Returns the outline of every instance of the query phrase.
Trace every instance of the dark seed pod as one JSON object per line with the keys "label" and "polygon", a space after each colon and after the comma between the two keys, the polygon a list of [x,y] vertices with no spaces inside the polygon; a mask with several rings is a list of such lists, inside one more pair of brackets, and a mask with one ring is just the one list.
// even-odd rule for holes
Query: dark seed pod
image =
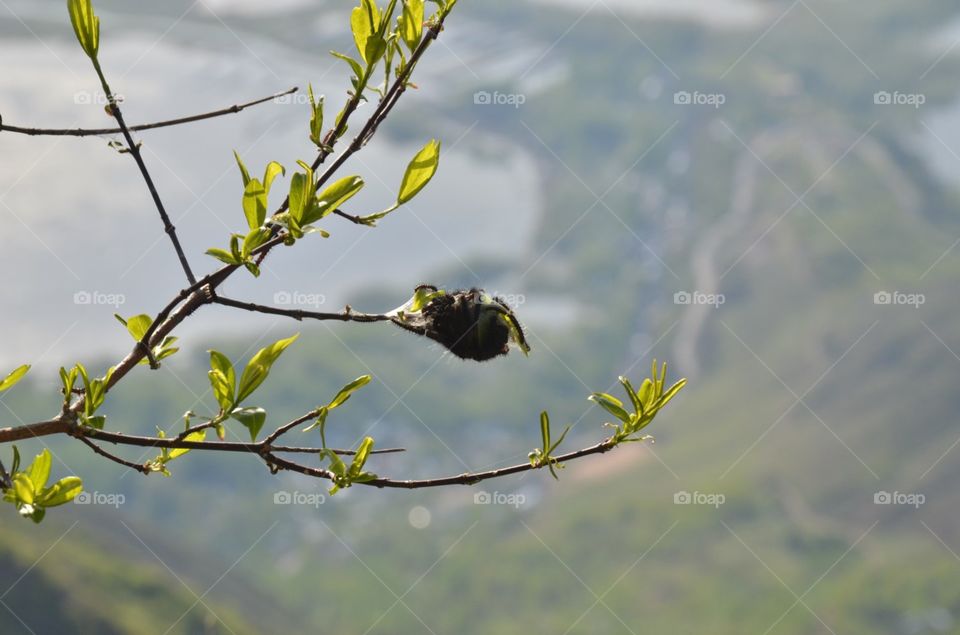
{"label": "dark seed pod", "polygon": [[500,298],[491,296],[482,290],[474,288],[468,290],[442,291],[432,286],[424,285],[417,288],[413,300],[406,306],[407,310],[399,309],[393,320],[401,328],[428,337],[441,344],[459,358],[480,361],[486,361],[508,353],[511,340],[515,342],[525,354],[529,351],[521,326],[509,306]]}

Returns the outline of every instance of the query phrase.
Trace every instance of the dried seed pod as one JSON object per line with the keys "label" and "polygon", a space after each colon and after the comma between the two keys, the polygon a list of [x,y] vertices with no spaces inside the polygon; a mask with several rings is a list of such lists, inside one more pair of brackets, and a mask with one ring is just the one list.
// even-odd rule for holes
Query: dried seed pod
{"label": "dried seed pod", "polygon": [[430,285],[422,285],[416,288],[413,298],[406,304],[392,313],[393,322],[404,329],[437,341],[459,358],[480,361],[486,361],[508,353],[510,341],[514,342],[526,355],[530,350],[519,322],[510,307],[500,298],[491,296],[481,289],[445,291]]}

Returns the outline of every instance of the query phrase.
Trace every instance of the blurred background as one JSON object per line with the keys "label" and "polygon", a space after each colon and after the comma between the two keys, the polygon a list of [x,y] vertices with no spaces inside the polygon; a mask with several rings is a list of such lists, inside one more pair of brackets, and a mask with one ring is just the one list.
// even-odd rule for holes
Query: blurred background
{"label": "blurred background", "polygon": [[[344,168],[369,182],[347,211],[369,214],[391,202],[409,157],[432,136],[444,139],[441,171],[420,197],[370,231],[330,220],[331,239],[315,238],[271,256],[259,280],[239,275],[225,287],[230,296],[309,309],[383,311],[403,303],[417,284],[484,287],[509,299],[528,329],[533,352],[482,365],[462,362],[391,325],[306,324],[206,307],[179,332],[183,350],[156,372],[138,371],[107,399],[108,427],[133,433],[180,430],[184,410],[213,411],[205,370],[208,347],[241,359],[268,342],[302,331],[261,392],[274,425],[326,401],[348,380],[368,372],[376,378],[327,425],[331,444],[353,446],[365,433],[408,452],[376,459],[370,468],[385,477],[429,477],[520,463],[539,441],[537,413],[549,408],[555,426],[573,424],[565,449],[603,439],[605,413],[585,400],[592,390],[613,390],[621,373],[639,382],[655,357],[692,382],[649,429],[657,441],[572,463],[555,480],[539,472],[465,488],[387,493],[356,487],[329,498],[324,483],[269,472],[253,457],[193,453],[172,465],[172,479],[130,473],[66,439],[48,438],[56,475],[80,474],[87,502],[54,510],[38,528],[8,509],[0,517],[0,632],[7,633],[798,633],[960,633],[960,526],[958,522],[960,328],[955,318],[960,257],[960,57],[960,10],[948,0],[799,1],[461,0],[407,94],[376,140]],[[244,226],[234,149],[256,175],[268,161],[311,160],[305,85],[326,96],[330,118],[346,96],[347,68],[327,51],[351,49],[348,1],[174,0],[158,4],[99,0],[102,63],[131,124],[216,109],[300,85],[298,94],[233,116],[139,135],[149,165],[196,269],[206,273],[218,264],[201,254]],[[0,135],[1,367],[35,364],[30,376],[0,400],[3,426],[47,418],[57,406],[57,367],[81,361],[99,374],[129,349],[129,336],[111,314],[154,313],[182,287],[181,272],[132,161],[107,147],[110,140]],[[0,10],[0,112],[6,124],[51,127],[108,127],[103,98],[59,0],[1,0]],[[44,446],[24,443],[30,457]]]}

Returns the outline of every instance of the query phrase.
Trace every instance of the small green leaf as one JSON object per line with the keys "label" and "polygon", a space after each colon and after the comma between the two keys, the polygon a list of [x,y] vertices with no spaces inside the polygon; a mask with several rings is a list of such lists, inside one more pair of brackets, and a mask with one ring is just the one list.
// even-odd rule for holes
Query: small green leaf
{"label": "small green leaf", "polygon": [[[165,458],[164,463],[184,455],[190,451],[190,448],[173,448],[167,453]],[[196,431],[184,437],[183,441],[198,442],[204,441],[206,436],[206,429]],[[166,472],[165,475],[170,476]]]}
{"label": "small green leaf", "polygon": [[93,60],[97,57],[99,45],[99,19],[94,13],[91,0],[68,0],[67,4],[72,26],[78,41],[86,54]]}
{"label": "small green leaf", "polygon": [[308,84],[308,95],[311,109],[310,130],[310,140],[319,147],[323,146],[323,119],[324,95],[320,96],[319,100],[315,100],[312,85]]}
{"label": "small green leaf", "polygon": [[37,502],[44,507],[53,507],[61,505],[71,501],[81,492],[83,488],[81,479],[75,476],[71,476],[61,479],[43,492]]}
{"label": "small green leaf", "polygon": [[268,375],[272,366],[286,348],[298,338],[299,333],[289,338],[277,341],[273,344],[258,351],[249,361],[241,377],[235,403],[241,403],[261,385]]}
{"label": "small green leaf", "polygon": [[339,59],[346,61],[350,66],[356,78],[361,78],[364,74],[363,68],[358,61],[347,55],[334,51],[330,51],[331,55]]}
{"label": "small green leaf", "polygon": [[119,315],[115,314],[115,316],[126,328],[135,341],[141,342],[152,324],[153,320],[149,315],[143,314],[137,315],[125,320]]}
{"label": "small green leaf", "polygon": [[233,385],[229,383],[227,378],[224,373],[219,370],[210,370],[208,373],[209,380],[215,397],[222,411],[227,411],[234,405],[233,394]]}
{"label": "small green leaf", "polygon": [[361,476],[363,468],[374,446],[374,439],[367,435],[363,440],[355,455],[347,475],[352,478],[356,478]]}
{"label": "small green leaf", "polygon": [[243,210],[250,229],[256,229],[263,225],[266,217],[267,197],[267,193],[262,183],[257,179],[251,179],[245,187],[243,197]]}
{"label": "small green leaf", "polygon": [[303,226],[312,223],[322,218],[338,208],[355,195],[365,186],[365,181],[359,176],[354,175],[342,178],[325,188],[317,197],[318,204],[311,214],[304,215]]}
{"label": "small green leaf", "polygon": [[329,404],[328,403],[327,409],[331,410],[345,403],[355,391],[369,383],[372,379],[371,375],[363,375],[354,380],[343,387]]}
{"label": "small green leaf", "polygon": [[0,392],[7,390],[19,382],[27,373],[31,367],[30,365],[22,365],[9,374],[2,380],[0,380]]}
{"label": "small green leaf", "polygon": [[251,179],[249,172],[246,167],[238,153],[234,150],[234,155],[239,168],[241,172],[241,175],[244,188],[245,188]]}
{"label": "small green leaf", "polygon": [[431,140],[418,152],[408,166],[401,184],[396,204],[401,205],[407,202],[417,195],[431,180],[438,169],[440,154],[440,142],[436,140]]}
{"label": "small green leaf", "polygon": [[271,161],[265,169],[263,181],[263,186],[266,194],[269,195],[272,183],[278,174],[285,175],[285,167],[275,161]]}
{"label": "small green leaf", "polygon": [[44,449],[41,453],[36,456],[32,464],[27,468],[26,472],[32,483],[34,492],[40,492],[44,489],[49,478],[52,462],[52,457],[49,449]]}
{"label": "small green leaf", "polygon": [[404,0],[402,14],[399,20],[400,32],[403,40],[411,52],[415,50],[421,39],[422,35],[422,27],[424,19],[424,0]]}
{"label": "small green leaf", "polygon": [[594,393],[588,398],[599,405],[616,418],[625,423],[631,423],[631,416],[623,409],[623,405],[621,401],[610,395],[605,393]]}
{"label": "small green leaf", "polygon": [[655,389],[654,381],[647,377],[642,384],[640,389],[637,394],[638,397],[643,404],[645,408],[649,409],[653,404]]}
{"label": "small green leaf", "polygon": [[238,265],[242,263],[236,259],[232,253],[222,249],[216,248],[210,248],[205,253],[228,265]]}
{"label": "small green leaf", "polygon": [[239,408],[232,411],[230,416],[237,420],[249,430],[251,437],[251,441],[255,442],[258,434],[262,428],[266,420],[266,411],[262,408]]}
{"label": "small green leaf", "polygon": [[291,179],[289,194],[289,208],[290,216],[297,221],[298,226],[302,226],[305,212],[309,206],[309,202],[313,194],[313,185],[311,175],[296,172]]}
{"label": "small green leaf", "polygon": [[13,476],[13,487],[17,500],[21,503],[27,505],[33,505],[35,494],[35,489],[31,478],[26,473],[20,472]]}

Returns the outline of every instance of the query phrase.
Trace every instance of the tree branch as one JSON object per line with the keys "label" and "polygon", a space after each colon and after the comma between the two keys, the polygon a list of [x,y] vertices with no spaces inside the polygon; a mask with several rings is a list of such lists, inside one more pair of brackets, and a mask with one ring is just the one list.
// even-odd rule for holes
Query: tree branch
{"label": "tree branch", "polygon": [[[218,117],[225,115],[238,113],[248,108],[292,94],[298,91],[298,87],[293,87],[284,91],[259,99],[217,110],[195,115],[157,122],[136,125],[127,127],[129,131],[136,132],[185,124]],[[34,128],[3,124],[0,119],[0,132],[9,132],[33,136],[68,136],[81,137],[106,135],[122,133],[122,128],[83,129],[79,128],[61,129]]]}
{"label": "tree branch", "polygon": [[145,475],[151,472],[145,465],[133,463],[110,453],[104,450],[81,434],[75,436],[79,439],[96,453],[112,461],[140,472]]}
{"label": "tree branch", "polygon": [[[443,478],[416,480],[398,480],[387,478],[375,478],[368,481],[358,482],[354,484],[383,488],[406,489],[420,489],[456,485],[472,485],[483,481],[539,469],[547,465],[534,465],[529,462],[504,468],[480,472],[468,473]],[[264,459],[279,469],[297,472],[305,475],[333,481],[335,476],[328,470],[313,468],[269,454]],[[617,445],[610,437],[598,444],[562,455],[554,457],[554,465],[558,462],[572,461],[589,455],[606,453]]]}
{"label": "tree branch", "polygon": [[231,307],[251,312],[290,317],[298,321],[306,319],[319,320],[334,320],[338,321],[367,323],[393,321],[390,316],[379,314],[371,314],[355,312],[348,305],[342,313],[308,311],[293,309],[285,309],[229,299],[221,296],[216,296],[212,301],[213,303]]}
{"label": "tree branch", "polygon": [[190,284],[194,284],[196,280],[176,233],[176,229],[171,222],[160,197],[142,157],[139,147],[134,141],[129,129],[126,125],[120,109],[103,73],[97,58],[93,57],[92,62],[108,100],[110,111],[118,123],[121,132],[146,184],[164,225],[164,230],[168,235],[173,245],[185,274]]}

